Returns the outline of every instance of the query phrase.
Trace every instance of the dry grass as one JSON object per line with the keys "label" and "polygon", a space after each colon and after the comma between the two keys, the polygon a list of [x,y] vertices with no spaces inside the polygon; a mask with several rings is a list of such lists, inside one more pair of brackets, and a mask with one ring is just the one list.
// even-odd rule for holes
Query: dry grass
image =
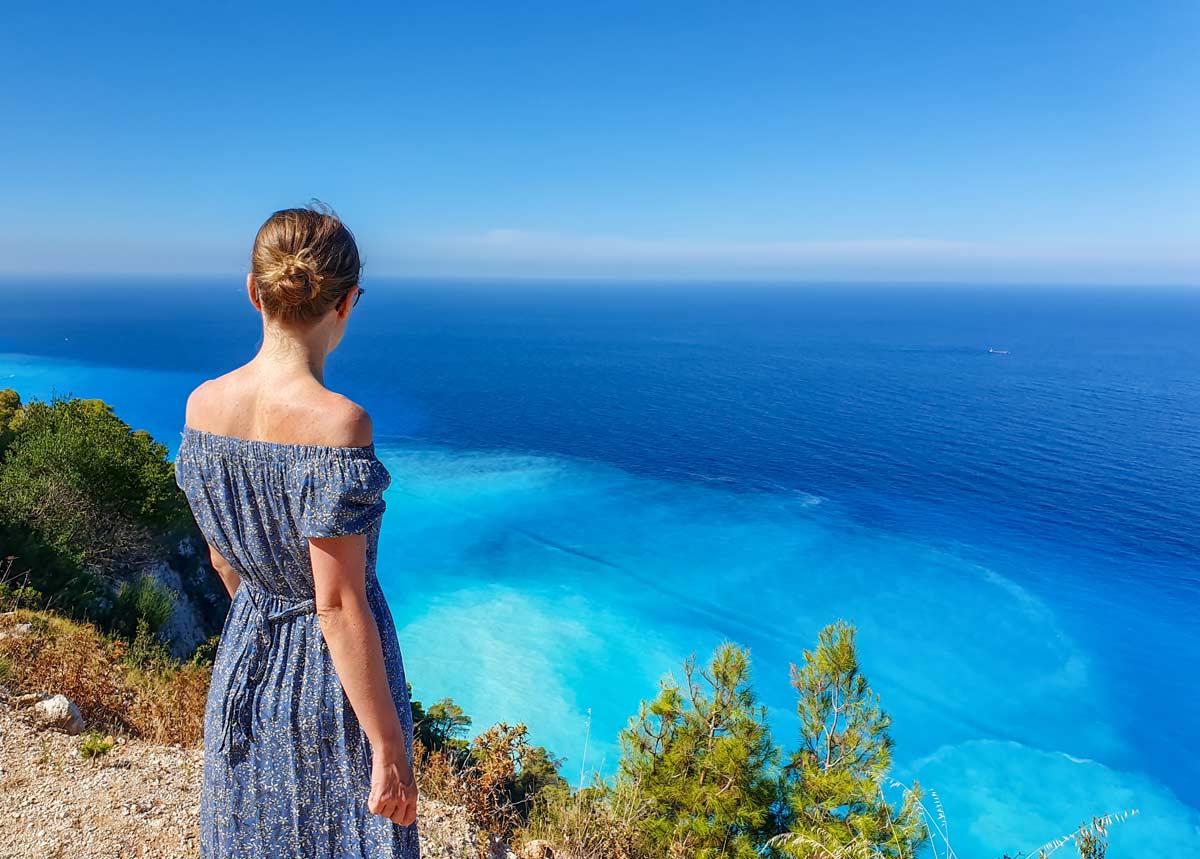
{"label": "dry grass", "polygon": [[29,622],[33,630],[25,635],[10,635],[0,641],[0,681],[13,692],[41,692],[64,695],[76,703],[91,727],[111,732],[123,733],[161,743],[194,746],[201,741],[204,710],[210,676],[209,669],[160,659],[140,667],[130,662],[126,643],[105,637],[92,625],[73,622],[51,614],[29,611],[18,611],[8,615],[0,628],[10,630],[18,623]]}
{"label": "dry grass", "polygon": [[1082,823],[1075,832],[1066,834],[1043,845],[1033,854],[1039,859],[1046,859],[1059,850],[1070,845],[1076,846],[1079,855],[1085,859],[1104,856],[1107,850],[1107,830],[1117,823],[1125,822],[1139,813],[1136,808],[1112,813],[1092,818],[1091,823]]}
{"label": "dry grass", "polygon": [[579,791],[572,791],[567,787],[548,788],[538,795],[528,822],[521,833],[521,840],[525,842],[537,840],[548,843],[560,859],[592,859],[599,856],[608,859],[646,859],[652,855],[639,830],[639,826],[650,814],[649,803],[636,784],[620,780],[613,786],[601,784]]}
{"label": "dry grass", "polygon": [[426,798],[451,805],[459,805],[461,801],[459,791],[459,775],[451,758],[443,751],[430,752],[418,740],[414,745],[414,772],[419,788],[420,794]]}

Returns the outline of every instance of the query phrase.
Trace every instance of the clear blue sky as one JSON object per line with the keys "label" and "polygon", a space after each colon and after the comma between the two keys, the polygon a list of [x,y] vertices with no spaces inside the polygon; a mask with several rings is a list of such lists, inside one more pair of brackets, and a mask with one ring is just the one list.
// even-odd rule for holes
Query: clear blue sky
{"label": "clear blue sky", "polygon": [[1133,2],[625,3],[404,4],[279,4],[22,4],[6,8],[0,28],[0,164],[5,204],[0,215],[0,272],[244,272],[252,233],[270,211],[319,197],[333,204],[359,236],[370,275],[412,275],[1200,282],[1200,2]]}

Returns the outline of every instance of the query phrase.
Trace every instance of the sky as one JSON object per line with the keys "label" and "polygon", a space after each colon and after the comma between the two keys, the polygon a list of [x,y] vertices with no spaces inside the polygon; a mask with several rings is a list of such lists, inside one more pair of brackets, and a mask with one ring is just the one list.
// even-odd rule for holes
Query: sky
{"label": "sky", "polygon": [[370,276],[857,280],[1200,284],[1200,2],[819,2],[558,3],[303,4],[18,4],[0,19],[0,190],[0,274],[244,274],[254,232],[272,211],[321,198],[356,232]]}

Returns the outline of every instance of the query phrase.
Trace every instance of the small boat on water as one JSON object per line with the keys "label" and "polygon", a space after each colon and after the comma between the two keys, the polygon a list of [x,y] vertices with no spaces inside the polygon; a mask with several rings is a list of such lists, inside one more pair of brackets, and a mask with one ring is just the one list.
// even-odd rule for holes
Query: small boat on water
{"label": "small boat on water", "polygon": [[997,349],[993,347],[989,347],[988,350],[989,354],[1002,355],[1009,355],[1011,351],[1004,349]]}

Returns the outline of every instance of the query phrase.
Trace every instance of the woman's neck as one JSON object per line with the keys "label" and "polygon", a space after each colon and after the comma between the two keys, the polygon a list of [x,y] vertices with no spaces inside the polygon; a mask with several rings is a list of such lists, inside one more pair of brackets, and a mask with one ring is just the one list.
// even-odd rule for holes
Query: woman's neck
{"label": "woman's neck", "polygon": [[323,384],[324,367],[328,351],[323,332],[314,329],[299,331],[273,324],[264,326],[262,346],[251,363],[261,375],[283,379],[293,377],[307,373]]}

